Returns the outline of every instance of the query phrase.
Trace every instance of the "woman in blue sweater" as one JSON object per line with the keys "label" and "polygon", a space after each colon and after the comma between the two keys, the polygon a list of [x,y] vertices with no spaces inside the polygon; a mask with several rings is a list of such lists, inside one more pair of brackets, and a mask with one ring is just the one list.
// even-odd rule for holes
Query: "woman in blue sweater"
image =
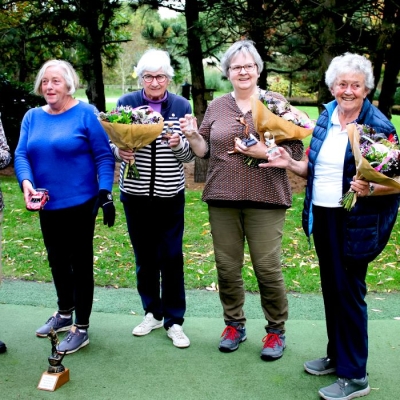
{"label": "woman in blue sweater", "polygon": [[[282,156],[262,166],[286,168],[307,179],[306,193],[303,214],[303,227],[307,236],[313,235],[316,252],[319,260],[321,283],[324,302],[328,343],[325,357],[305,362],[304,371],[314,375],[337,374],[336,382],[319,390],[319,395],[325,399],[351,399],[367,395],[370,391],[367,374],[368,345],[366,292],[367,288],[365,279],[369,263],[379,255],[386,245],[397,216],[400,197],[397,190],[372,182],[353,179],[356,173],[355,162],[345,126],[350,123],[365,124],[388,137],[392,136],[398,140],[394,126],[366,97],[374,85],[373,71],[370,61],[357,54],[346,53],[333,59],[326,73],[325,82],[336,99],[326,105],[317,122],[310,145],[308,160],[294,161],[283,148],[279,148]],[[339,203],[340,197],[350,189],[358,193],[358,201],[349,213]]]}
{"label": "woman in blue sweater", "polygon": [[[45,98],[47,105],[29,110],[23,118],[19,142],[15,154],[15,169],[17,178],[23,191],[25,203],[28,205],[31,196],[37,193],[37,188],[44,188],[48,190],[50,200],[39,213],[41,229],[58,298],[58,311],[41,327],[36,332],[37,337],[47,337],[52,327],[56,332],[69,331],[57,348],[60,353],[73,353],[90,342],[87,331],[92,307],[94,286],[93,271],[93,240],[95,220],[99,207],[103,209],[104,223],[110,227],[114,224],[115,210],[111,194],[115,163],[106,134],[96,116],[96,110],[93,106],[76,100],[72,96],[79,84],[78,77],[72,66],[68,62],[60,60],[50,60],[43,65],[36,77],[34,91]],[[75,324],[72,316],[75,309]]]}

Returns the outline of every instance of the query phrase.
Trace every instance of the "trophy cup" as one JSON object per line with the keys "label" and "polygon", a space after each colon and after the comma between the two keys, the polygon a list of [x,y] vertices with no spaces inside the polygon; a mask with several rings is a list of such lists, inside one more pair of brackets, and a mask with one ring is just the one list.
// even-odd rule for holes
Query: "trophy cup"
{"label": "trophy cup", "polygon": [[267,132],[264,133],[264,137],[265,143],[268,148],[267,152],[268,156],[268,160],[273,160],[281,156],[278,148],[275,142],[275,138],[274,138],[273,134],[271,139],[271,133],[267,131]]}
{"label": "trophy cup", "polygon": [[48,358],[49,365],[47,371],[43,373],[40,381],[38,387],[38,389],[50,391],[54,391],[64,384],[69,381],[69,369],[64,367],[61,363],[66,353],[62,354],[58,354],[56,347],[59,343],[58,337],[56,332],[52,328],[47,336],[51,342],[52,345],[51,354]]}

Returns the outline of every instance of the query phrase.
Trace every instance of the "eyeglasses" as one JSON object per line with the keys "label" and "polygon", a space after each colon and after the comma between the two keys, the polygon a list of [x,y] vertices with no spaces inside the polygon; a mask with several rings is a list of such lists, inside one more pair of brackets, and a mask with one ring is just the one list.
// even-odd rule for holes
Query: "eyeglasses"
{"label": "eyeglasses", "polygon": [[158,83],[163,83],[167,78],[167,76],[165,75],[155,75],[157,76],[149,75],[145,75],[141,77],[143,78],[143,80],[147,83],[152,83],[154,79],[156,79]]}
{"label": "eyeglasses", "polygon": [[244,67],[244,70],[247,72],[252,72],[255,68],[257,65],[254,63],[250,63],[245,65],[240,66],[238,65],[234,65],[229,67],[232,72],[236,73],[240,73]]}

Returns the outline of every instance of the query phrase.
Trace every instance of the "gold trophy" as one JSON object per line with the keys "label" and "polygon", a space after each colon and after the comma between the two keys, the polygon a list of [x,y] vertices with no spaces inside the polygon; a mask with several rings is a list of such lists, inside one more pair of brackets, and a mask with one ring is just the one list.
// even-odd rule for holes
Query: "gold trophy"
{"label": "gold trophy", "polygon": [[50,391],[54,391],[60,387],[64,384],[69,381],[69,369],[64,367],[61,363],[66,353],[60,355],[57,351],[56,347],[59,343],[58,337],[56,332],[52,328],[47,336],[51,342],[52,345],[51,354],[48,358],[49,365],[48,370],[43,373],[38,385],[38,389]]}

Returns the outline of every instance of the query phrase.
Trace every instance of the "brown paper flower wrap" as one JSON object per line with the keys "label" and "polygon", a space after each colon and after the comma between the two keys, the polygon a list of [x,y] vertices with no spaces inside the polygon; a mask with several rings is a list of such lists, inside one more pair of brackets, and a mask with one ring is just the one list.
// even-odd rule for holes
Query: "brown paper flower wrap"
{"label": "brown paper flower wrap", "polygon": [[256,131],[260,136],[261,140],[265,141],[264,133],[269,132],[275,138],[275,143],[279,143],[285,140],[291,140],[298,139],[300,140],[308,136],[312,133],[313,129],[304,128],[284,119],[284,118],[273,113],[258,99],[258,95],[253,95],[251,98],[251,107],[254,126]]}
{"label": "brown paper flower wrap", "polygon": [[[124,107],[122,106],[108,113],[99,113],[99,119],[109,138],[117,147],[123,150],[131,150],[136,151],[146,146],[155,140],[161,133],[164,127],[163,118],[160,113],[154,112],[149,106],[144,106],[133,109],[130,107]],[[134,161],[130,161],[124,171],[123,178],[136,179],[140,178],[139,172]],[[109,122],[107,119],[115,120],[116,117],[120,122]]]}
{"label": "brown paper flower wrap", "polygon": [[[374,169],[366,159],[362,155],[360,149],[360,134],[355,123],[346,125],[346,127],[352,151],[355,159],[356,171],[356,179],[361,179],[374,182],[385,186],[400,189],[400,176],[398,176],[391,178]],[[350,190],[342,197],[340,202],[348,211],[353,208],[357,200],[357,193]],[[348,200],[347,204],[343,204],[346,202],[346,196],[348,196],[347,200]]]}
{"label": "brown paper flower wrap", "polygon": [[100,121],[111,141],[120,148],[124,150],[137,150],[142,148],[154,141],[162,132],[164,125],[163,120],[161,120],[156,124],[134,124],[130,125],[117,123],[112,123],[104,121]]}

